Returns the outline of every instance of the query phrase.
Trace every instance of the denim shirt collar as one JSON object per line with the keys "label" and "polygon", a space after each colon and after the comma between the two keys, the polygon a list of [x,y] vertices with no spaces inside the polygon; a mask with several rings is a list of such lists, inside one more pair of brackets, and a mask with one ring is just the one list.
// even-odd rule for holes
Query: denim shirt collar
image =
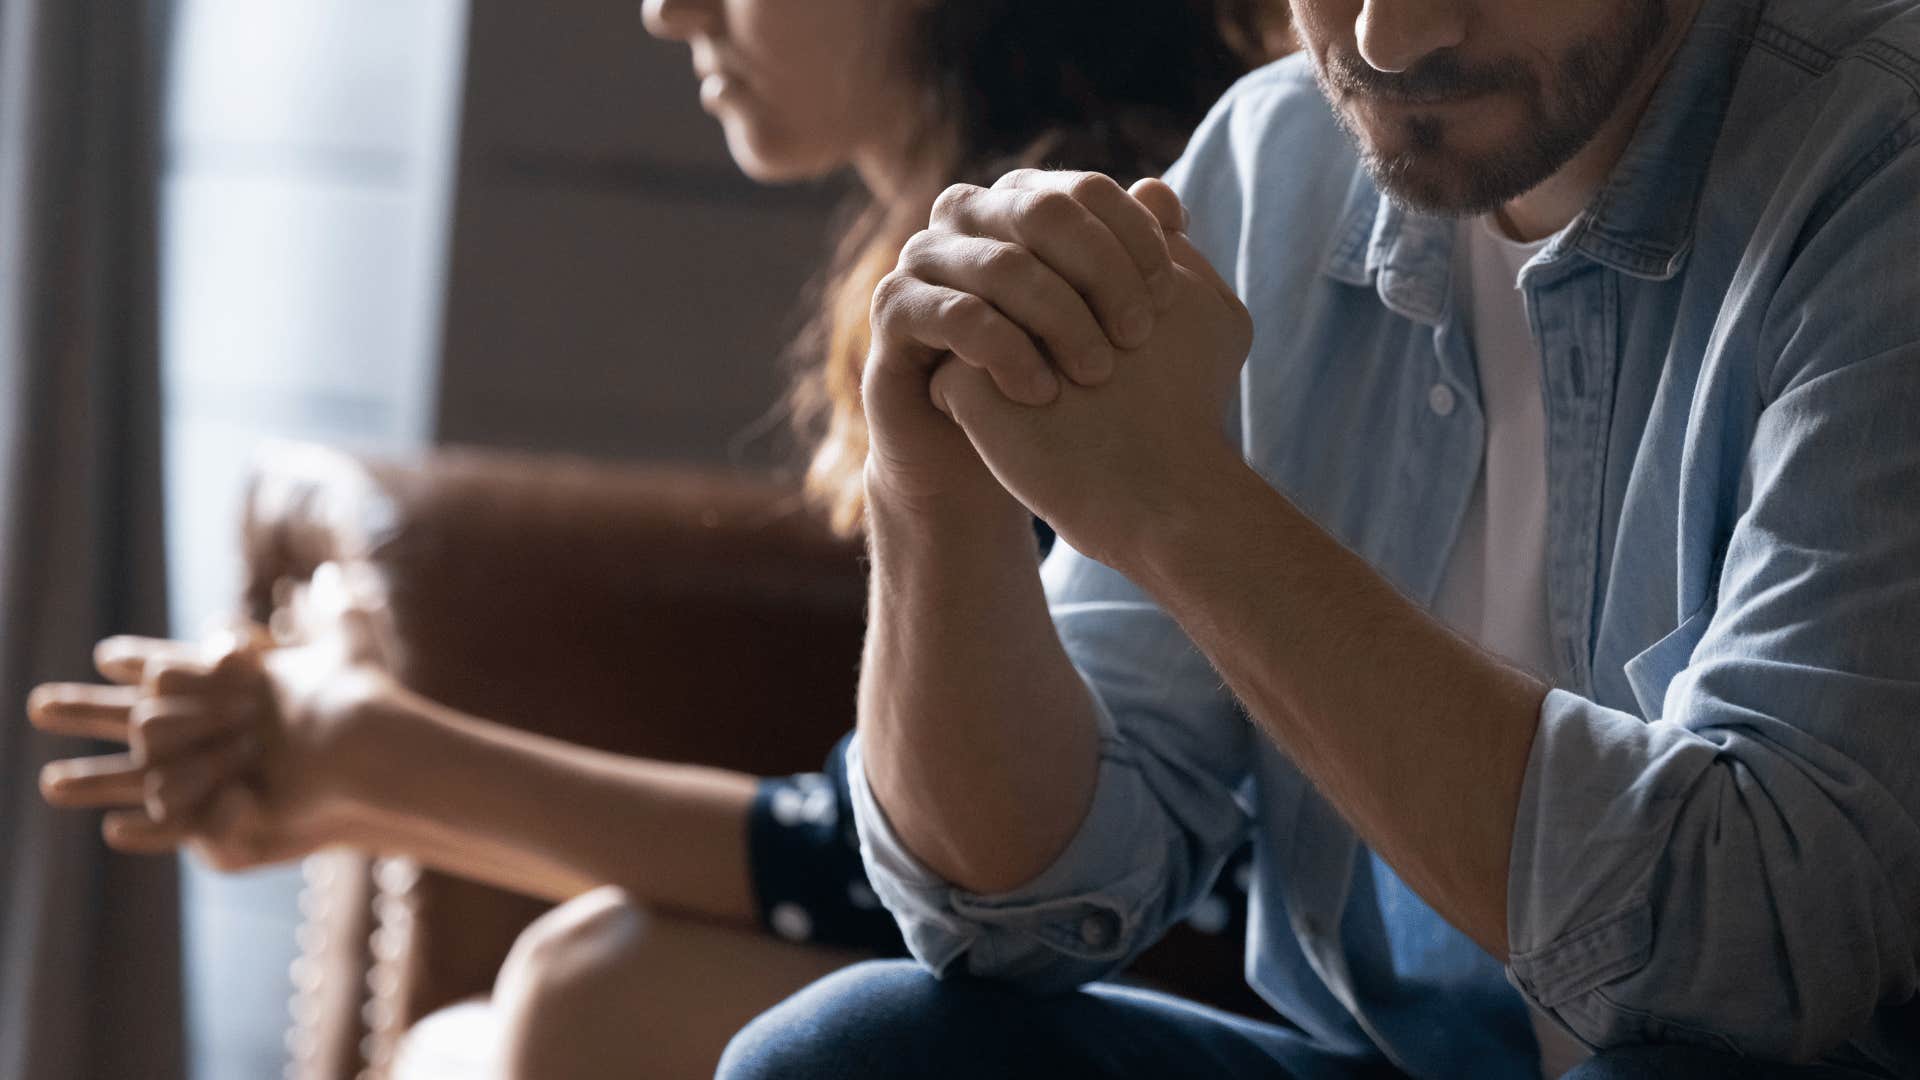
{"label": "denim shirt collar", "polygon": [[[1633,139],[1588,208],[1543,251],[1536,261],[1551,265],[1574,253],[1633,277],[1665,281],[1680,272],[1691,249],[1697,208],[1737,72],[1764,0],[1706,0],[1651,100]],[[1423,324],[1438,325],[1446,315],[1449,297],[1453,227],[1449,221],[1408,211],[1380,195],[1367,174],[1357,170],[1324,272],[1335,279],[1355,286],[1373,285],[1387,308]]]}

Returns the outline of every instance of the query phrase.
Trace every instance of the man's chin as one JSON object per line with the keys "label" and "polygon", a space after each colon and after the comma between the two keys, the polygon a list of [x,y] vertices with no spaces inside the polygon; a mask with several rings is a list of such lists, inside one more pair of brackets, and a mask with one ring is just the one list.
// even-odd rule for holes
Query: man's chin
{"label": "man's chin", "polygon": [[1452,168],[1428,167],[1402,159],[1392,161],[1368,161],[1375,185],[1395,206],[1431,217],[1472,217],[1498,209],[1505,201],[1471,189]]}
{"label": "man's chin", "polygon": [[1436,160],[1433,156],[1408,153],[1389,158],[1367,154],[1366,166],[1380,192],[1402,209],[1428,216],[1444,218],[1464,218],[1491,212],[1513,197],[1475,182],[1475,174],[1486,175],[1472,165],[1450,159]]}
{"label": "man's chin", "polygon": [[1545,163],[1515,152],[1531,143],[1526,130],[1494,131],[1484,124],[1468,127],[1459,118],[1415,115],[1386,117],[1347,114],[1345,126],[1361,152],[1364,165],[1382,193],[1402,208],[1425,215],[1450,218],[1469,217],[1491,212],[1529,190],[1547,177],[1538,168]]}

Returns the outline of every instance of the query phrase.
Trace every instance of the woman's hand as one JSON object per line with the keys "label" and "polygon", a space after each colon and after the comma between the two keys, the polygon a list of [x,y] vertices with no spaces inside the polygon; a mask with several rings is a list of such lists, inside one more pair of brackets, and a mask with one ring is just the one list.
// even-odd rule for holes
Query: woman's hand
{"label": "woman's hand", "polygon": [[131,637],[106,638],[95,650],[96,667],[113,685],[46,684],[29,696],[29,719],[43,731],[124,742],[128,752],[52,762],[40,776],[43,795],[57,806],[108,809],[102,828],[109,846],[128,852],[164,852],[185,843],[218,869],[234,870],[294,859],[331,844],[365,842],[370,823],[356,783],[365,753],[367,707],[391,687],[378,661],[377,621],[348,595],[343,576],[325,567],[294,607],[302,644],[277,647],[259,628],[220,634],[198,647],[179,642]]}

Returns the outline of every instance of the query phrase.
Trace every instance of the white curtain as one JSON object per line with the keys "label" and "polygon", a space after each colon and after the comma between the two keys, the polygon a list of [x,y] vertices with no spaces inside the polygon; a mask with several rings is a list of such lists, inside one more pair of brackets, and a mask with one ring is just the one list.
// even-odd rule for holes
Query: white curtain
{"label": "white curtain", "polygon": [[99,840],[97,815],[49,810],[37,796],[36,775],[46,759],[88,751],[86,744],[42,736],[24,723],[24,696],[39,681],[89,678],[90,644],[110,631],[164,632],[155,322],[153,174],[158,29],[164,17],[155,0],[0,0],[0,1077],[39,1080],[178,1078],[180,1070],[177,892],[171,859],[136,860],[109,854]]}

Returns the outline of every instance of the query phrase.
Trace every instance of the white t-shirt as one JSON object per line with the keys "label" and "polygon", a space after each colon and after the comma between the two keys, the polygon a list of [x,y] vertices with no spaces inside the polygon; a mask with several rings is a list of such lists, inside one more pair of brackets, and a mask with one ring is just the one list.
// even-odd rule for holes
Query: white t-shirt
{"label": "white t-shirt", "polygon": [[1545,679],[1554,673],[1546,587],[1547,529],[1546,419],[1539,357],[1518,283],[1519,271],[1548,242],[1520,243],[1507,239],[1490,216],[1461,221],[1456,230],[1453,269],[1457,315],[1476,359],[1485,427],[1485,445],[1481,471],[1433,607],[1437,616],[1486,649]]}
{"label": "white t-shirt", "polygon": [[[1433,608],[1435,615],[1488,650],[1546,680],[1554,676],[1546,581],[1547,535],[1547,475],[1546,422],[1540,359],[1517,280],[1521,269],[1548,241],[1521,243],[1508,239],[1491,216],[1462,221],[1457,227],[1453,267],[1457,313],[1476,359],[1485,425],[1485,447],[1481,471]],[[1585,1048],[1536,1011],[1532,1016],[1546,1077],[1558,1077],[1587,1057]]]}

